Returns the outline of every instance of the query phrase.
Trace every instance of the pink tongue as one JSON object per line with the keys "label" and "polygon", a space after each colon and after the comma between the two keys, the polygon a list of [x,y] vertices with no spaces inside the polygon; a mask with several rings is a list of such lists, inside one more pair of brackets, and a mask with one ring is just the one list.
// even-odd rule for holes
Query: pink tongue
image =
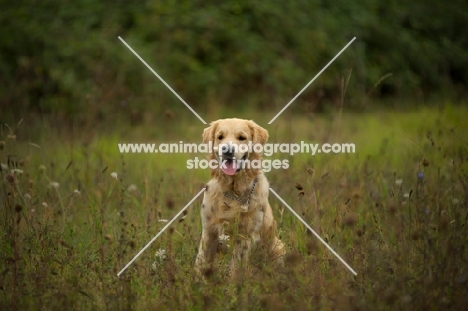
{"label": "pink tongue", "polygon": [[221,168],[224,173],[228,175],[233,175],[236,173],[237,169],[237,162],[234,160],[230,161],[225,161],[224,164],[221,165]]}

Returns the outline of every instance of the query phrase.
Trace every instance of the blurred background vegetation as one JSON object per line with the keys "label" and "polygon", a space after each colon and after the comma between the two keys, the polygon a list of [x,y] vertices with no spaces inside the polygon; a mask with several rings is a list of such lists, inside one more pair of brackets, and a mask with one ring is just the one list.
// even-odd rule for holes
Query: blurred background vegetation
{"label": "blurred background vegetation", "polygon": [[[18,0],[2,1],[0,13],[0,105],[2,122],[12,122],[28,115],[56,115],[66,121],[70,118],[91,122],[121,115],[134,122],[145,119],[147,113],[155,114],[186,109],[117,38],[122,37],[191,105],[202,113],[209,111],[213,104],[221,102],[228,107],[282,108],[353,36],[358,38],[295,103],[298,112],[322,112],[340,104],[344,82],[350,77],[346,90],[346,108],[356,111],[365,110],[379,101],[382,105],[416,105],[444,97],[456,102],[467,96],[468,66],[468,1],[456,0],[447,3],[433,0],[408,2],[403,0],[323,1],[224,1],[220,3],[205,0],[159,1]],[[398,99],[390,104],[388,98]]]}
{"label": "blurred background vegetation", "polygon": [[[0,233],[0,310],[261,310],[464,310],[468,304],[468,237],[465,232],[468,219],[468,104],[468,1],[339,0],[331,1],[188,1],[0,0]],[[192,272],[201,230],[199,200],[118,279],[116,274],[164,225],[209,179],[209,170],[187,170],[186,161],[194,154],[120,154],[117,143],[199,142],[204,126],[118,39],[119,35],[207,121],[229,116],[252,119],[269,130],[270,142],[356,143],[356,154],[289,155],[290,169],[267,172],[272,187],[359,273],[355,279],[289,212],[283,212],[281,202],[270,196],[279,234],[289,249],[285,267],[277,270],[260,258],[254,261],[254,275],[234,282],[223,275],[227,254],[206,283]],[[354,36],[358,39],[270,126],[266,125]],[[167,260],[154,256],[157,249],[167,250]]]}

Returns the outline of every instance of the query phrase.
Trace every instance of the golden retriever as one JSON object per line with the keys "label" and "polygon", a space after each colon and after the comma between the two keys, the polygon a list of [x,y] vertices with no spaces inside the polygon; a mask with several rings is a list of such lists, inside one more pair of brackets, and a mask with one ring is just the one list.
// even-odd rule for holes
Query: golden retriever
{"label": "golden retriever", "polygon": [[210,168],[212,179],[207,183],[201,210],[202,234],[198,254],[196,260],[196,270],[200,272],[211,266],[222,242],[220,238],[226,237],[225,232],[225,226],[229,224],[228,231],[233,242],[233,254],[230,266],[230,275],[234,274],[240,264],[246,265],[253,243],[267,250],[270,259],[281,262],[284,252],[284,245],[276,236],[276,224],[268,200],[269,184],[261,168],[258,164],[263,159],[261,154],[248,149],[249,142],[264,145],[268,139],[268,132],[253,121],[233,118],[214,121],[203,131],[203,143],[212,142],[214,151],[209,155],[209,160],[216,160],[221,164],[215,168]]}

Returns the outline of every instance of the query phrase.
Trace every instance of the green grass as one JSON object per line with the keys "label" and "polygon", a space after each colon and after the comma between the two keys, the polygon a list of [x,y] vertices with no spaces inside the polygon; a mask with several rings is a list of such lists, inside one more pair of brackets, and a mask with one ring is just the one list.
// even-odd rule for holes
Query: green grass
{"label": "green grass", "polygon": [[[389,309],[461,309],[467,301],[468,257],[466,230],[468,212],[468,142],[466,117],[468,109],[463,106],[447,105],[444,109],[428,108],[406,113],[384,112],[357,114],[303,116],[287,112],[271,125],[267,125],[271,113],[243,111],[236,116],[255,120],[270,131],[270,142],[356,143],[356,154],[283,155],[278,153],[268,159],[289,159],[290,169],[267,172],[271,185],[359,274],[355,277],[322,245],[299,222],[274,196],[270,197],[281,237],[288,248],[285,267],[278,270],[260,257],[253,257],[251,274],[241,274],[237,280],[230,280],[225,274],[229,253],[220,255],[220,262],[206,280],[200,280],[193,270],[201,229],[199,214],[201,198],[189,208],[186,219],[175,222],[119,279],[116,274],[165,224],[157,219],[171,219],[209,180],[209,171],[186,169],[186,160],[199,155],[169,154],[119,154],[117,147],[118,142],[199,142],[204,125],[189,114],[172,118],[159,117],[136,127],[107,125],[82,130],[78,126],[64,131],[54,128],[54,123],[25,120],[17,127],[2,126],[1,174],[0,309],[55,309],[216,310]],[[212,111],[207,114],[213,119],[230,116],[229,111]],[[158,249],[166,250],[166,259],[158,259],[155,254]],[[303,187],[303,194],[295,188],[298,183]]]}

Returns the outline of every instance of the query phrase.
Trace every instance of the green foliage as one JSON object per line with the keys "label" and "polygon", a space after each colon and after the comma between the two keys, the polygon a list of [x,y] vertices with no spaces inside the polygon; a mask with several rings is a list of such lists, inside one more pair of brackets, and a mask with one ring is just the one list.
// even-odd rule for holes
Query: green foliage
{"label": "green foliage", "polygon": [[[37,140],[24,139],[34,130],[26,120],[17,126],[4,127],[0,141],[0,267],[0,309],[115,310],[290,310],[313,309],[426,310],[441,309],[460,310],[466,307],[468,239],[466,232],[468,212],[466,121],[467,108],[447,105],[444,109],[423,109],[417,113],[344,114],[331,120],[318,116],[313,120],[300,116],[278,119],[276,127],[269,127],[271,142],[352,142],[356,144],[356,154],[320,155],[298,154],[288,158],[291,164],[288,170],[273,170],[266,174],[272,186],[359,274],[355,277],[322,245],[304,227],[273,195],[269,197],[281,237],[288,250],[284,268],[272,266],[263,256],[253,256],[248,274],[233,280],[225,275],[231,252],[222,254],[205,281],[194,273],[193,267],[201,232],[200,210],[201,198],[195,201],[183,220],[177,220],[118,278],[117,273],[167,223],[159,220],[170,220],[210,179],[207,170],[186,170],[185,154],[118,154],[117,142],[136,137],[148,141],[178,141],[183,133],[192,141],[199,142],[201,129],[193,130],[192,123],[169,119],[154,126],[136,127],[111,137],[98,131],[84,130],[77,124],[73,135],[44,125]],[[249,112],[256,121],[264,118],[262,112]],[[276,154],[270,158],[283,158],[284,154]],[[236,239],[232,233],[230,244]],[[174,128],[181,132],[164,130]]]}
{"label": "green foliage", "polygon": [[391,96],[424,98],[435,95],[465,95],[468,67],[468,34],[461,30],[467,27],[467,2],[460,0],[451,3],[419,1],[409,3],[401,0],[385,1],[368,0],[355,2],[341,0],[332,2],[312,1],[224,1],[220,4],[203,1],[100,1],[80,0],[67,3],[57,0],[33,1],[4,1],[0,15],[1,28],[0,59],[0,104],[7,119],[29,110],[79,116],[80,112],[99,115],[118,112],[126,114],[147,109],[150,104],[156,112],[161,107],[177,101],[117,39],[120,35],[190,103],[197,107],[221,101],[229,105],[251,105],[253,96],[255,105],[263,108],[282,105],[294,96],[353,36],[358,38],[298,100],[297,106],[313,112],[329,103],[337,103],[342,95],[343,79],[353,70],[347,92],[349,105],[357,107],[365,96]]}

